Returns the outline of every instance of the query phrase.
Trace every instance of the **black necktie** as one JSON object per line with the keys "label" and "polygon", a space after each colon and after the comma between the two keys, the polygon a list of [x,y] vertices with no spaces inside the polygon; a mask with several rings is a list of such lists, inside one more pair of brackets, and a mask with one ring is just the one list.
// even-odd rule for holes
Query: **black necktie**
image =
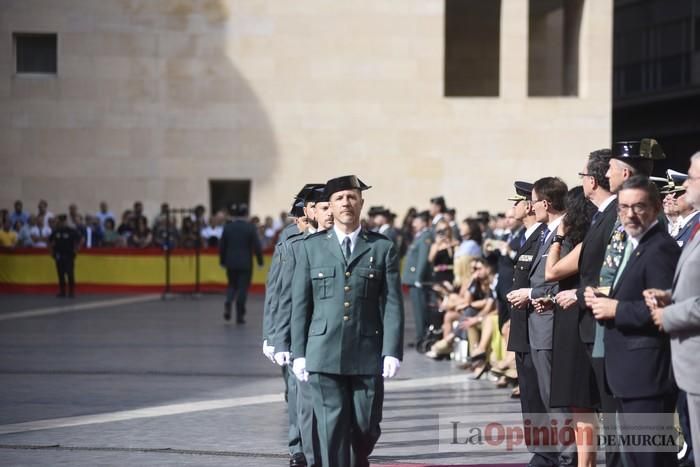
{"label": "black necktie", "polygon": [[540,240],[540,244],[543,245],[545,242],[550,232],[550,231],[547,226],[542,232]]}
{"label": "black necktie", "polygon": [[594,225],[599,218],[602,213],[601,211],[596,211],[592,217],[591,221],[591,225]]}
{"label": "black necktie", "polygon": [[343,241],[344,247],[344,253],[346,261],[350,261],[349,260],[352,254],[351,247],[351,241],[349,237],[345,237]]}

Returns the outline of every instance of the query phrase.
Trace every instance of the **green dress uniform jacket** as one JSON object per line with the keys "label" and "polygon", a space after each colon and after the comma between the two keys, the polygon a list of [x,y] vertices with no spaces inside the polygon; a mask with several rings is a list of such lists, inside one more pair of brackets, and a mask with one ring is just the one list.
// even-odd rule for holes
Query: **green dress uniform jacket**
{"label": "green dress uniform jacket", "polygon": [[284,242],[292,236],[301,235],[296,224],[291,224],[283,229],[279,236],[278,241],[275,247],[266,279],[263,318],[263,340],[267,340],[269,345],[273,345],[273,340],[275,331],[276,313],[278,304],[279,290],[279,280],[284,250]]}
{"label": "green dress uniform jacket", "polygon": [[359,234],[351,258],[346,262],[334,229],[308,236],[298,249],[293,284],[291,333],[292,337],[291,348],[294,358],[306,357],[306,371],[342,375],[382,375],[382,356],[392,356],[402,360],[403,346],[404,314],[397,253],[392,242],[382,235],[362,230]]}
{"label": "green dress uniform jacket", "polygon": [[432,235],[430,229],[425,229],[421,234],[416,237],[409,247],[404,260],[404,264],[402,274],[402,284],[412,286],[417,282],[421,283],[430,281],[432,276],[432,272],[429,266],[428,258],[431,245],[433,241]]}

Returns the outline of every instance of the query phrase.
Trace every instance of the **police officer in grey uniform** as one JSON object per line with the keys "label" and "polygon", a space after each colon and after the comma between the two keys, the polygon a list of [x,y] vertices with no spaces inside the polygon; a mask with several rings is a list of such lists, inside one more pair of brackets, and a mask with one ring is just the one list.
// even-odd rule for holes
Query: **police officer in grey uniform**
{"label": "police officer in grey uniform", "polygon": [[[314,411],[317,418],[322,464],[330,467],[369,466],[368,458],[380,435],[384,387],[383,378],[392,378],[398,370],[403,349],[403,308],[397,252],[392,242],[387,237],[361,229],[362,190],[369,188],[352,175],[329,180],[326,185],[334,220],[334,228],[307,237],[295,251],[296,265],[293,281],[292,336],[293,371],[301,381],[309,381],[312,394]],[[351,450],[354,461],[351,465]]]}

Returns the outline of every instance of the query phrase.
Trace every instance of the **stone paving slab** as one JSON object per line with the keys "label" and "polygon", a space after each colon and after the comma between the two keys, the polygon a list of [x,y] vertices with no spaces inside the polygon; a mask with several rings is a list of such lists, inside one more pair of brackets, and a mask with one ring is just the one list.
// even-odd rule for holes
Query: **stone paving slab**
{"label": "stone paving slab", "polygon": [[[14,423],[98,414],[117,414],[136,409],[222,400],[281,394],[285,388],[279,370],[260,353],[262,296],[250,296],[248,324],[240,326],[222,321],[222,298],[218,296],[141,303],[0,322],[0,428]],[[0,465],[215,465],[260,466],[286,465],[286,403],[275,397],[266,402],[218,409],[37,430],[0,435]],[[525,462],[528,457],[521,454],[474,454],[438,452],[438,413],[483,412],[486,418],[518,410],[518,403],[508,398],[509,391],[496,389],[490,381],[471,381],[448,362],[435,362],[416,353],[408,348],[399,376],[387,386],[382,436],[373,455],[373,464],[445,464]],[[43,299],[34,303],[35,297],[12,297],[12,310],[28,310],[49,305]],[[407,335],[412,335],[410,309],[407,309]],[[442,378],[431,384],[429,378]]]}

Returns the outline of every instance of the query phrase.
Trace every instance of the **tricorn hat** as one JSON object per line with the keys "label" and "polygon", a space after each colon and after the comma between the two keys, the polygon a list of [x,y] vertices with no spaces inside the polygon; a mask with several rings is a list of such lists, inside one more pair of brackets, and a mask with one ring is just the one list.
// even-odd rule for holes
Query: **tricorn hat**
{"label": "tricorn hat", "polygon": [[289,212],[290,215],[297,218],[305,216],[304,215],[304,210],[305,202],[302,200],[295,199]]}
{"label": "tricorn hat", "polygon": [[666,158],[664,151],[658,142],[654,139],[649,138],[645,138],[638,141],[625,141],[615,142],[612,148],[611,157],[625,161],[637,159],[660,160]]}
{"label": "tricorn hat", "polygon": [[316,194],[312,193],[315,189],[319,188],[323,189],[325,186],[324,184],[314,183],[305,184],[295,197],[295,200],[299,200],[305,202],[303,203],[310,202],[316,202]]}
{"label": "tricorn hat", "polygon": [[339,177],[328,180],[325,186],[325,195],[329,198],[334,193],[345,190],[355,189],[363,191],[372,187],[367,185],[354,175],[345,176]]}

